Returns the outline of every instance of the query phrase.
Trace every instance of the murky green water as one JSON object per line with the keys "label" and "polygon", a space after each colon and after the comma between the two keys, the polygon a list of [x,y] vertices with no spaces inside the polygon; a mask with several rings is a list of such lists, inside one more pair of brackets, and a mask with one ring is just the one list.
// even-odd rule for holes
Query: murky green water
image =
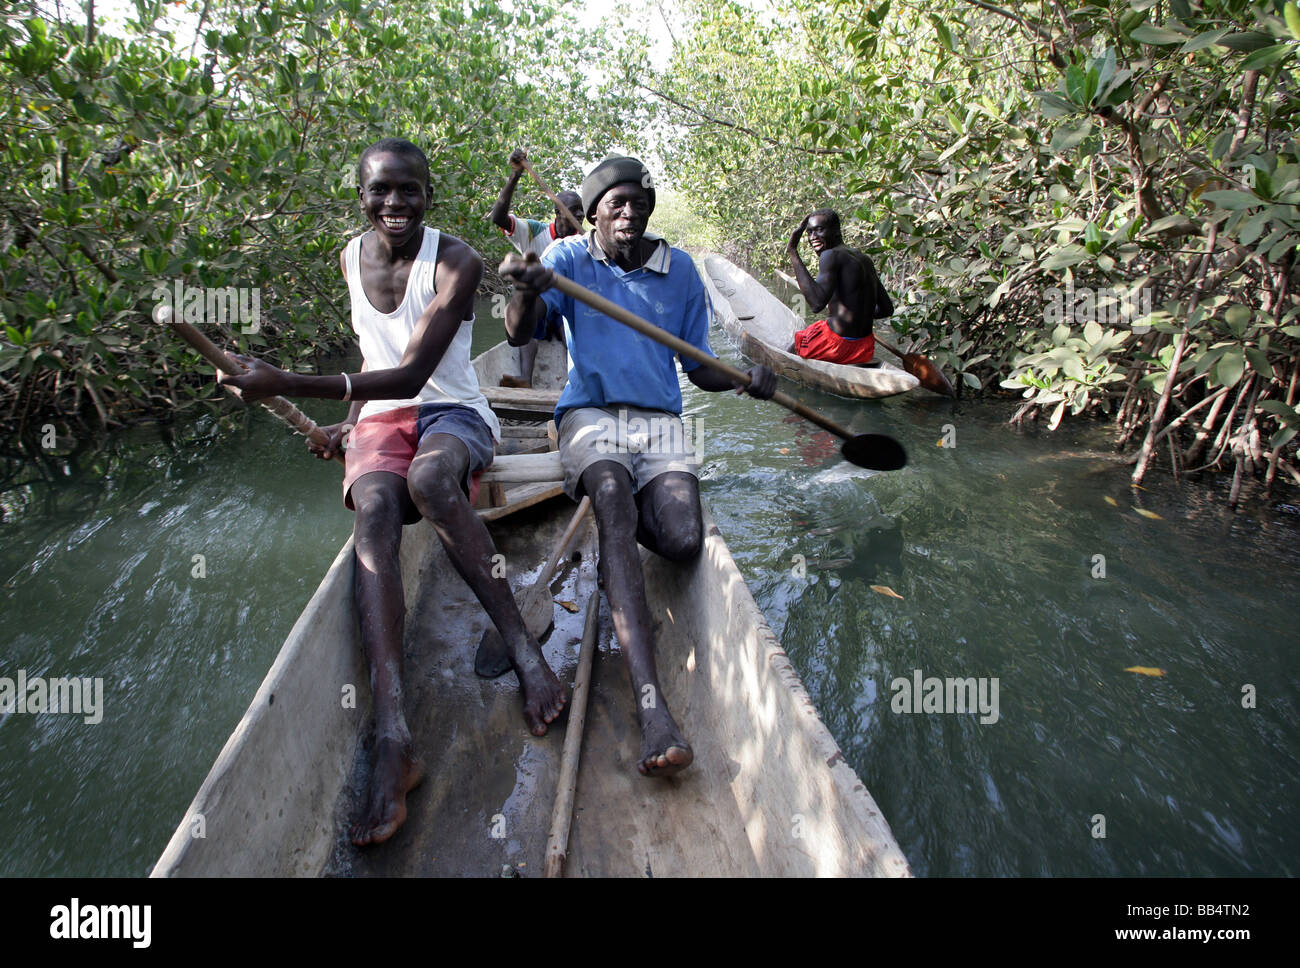
{"label": "murky green water", "polygon": [[[689,388],[686,411],[700,418],[706,455],[703,490],[743,571],[838,742],[881,806],[917,874],[1294,874],[1300,871],[1299,699],[1293,658],[1300,618],[1296,581],[1300,519],[1266,501],[1230,514],[1212,488],[1157,481],[1146,492],[1131,490],[1100,426],[1069,428],[1050,436],[1008,430],[1003,405],[953,404],[920,395],[873,404],[852,403],[794,387],[797,395],[855,429],[889,432],[907,445],[912,463],[901,473],[872,476],[841,463],[826,438],[772,406]],[[85,470],[8,495],[0,561],[0,675],[104,677],[104,721],[91,726],[75,715],[9,715],[0,720],[0,872],[11,875],[145,875],[351,527],[339,498],[339,470],[307,457],[302,442],[257,410],[239,431],[202,434],[170,451],[155,432],[141,430],[113,441],[107,476]],[[892,681],[928,676],[998,679],[998,715],[894,712]],[[322,422],[342,414],[342,405],[309,400],[305,407]],[[478,350],[496,341],[494,327],[479,326]],[[1162,668],[1159,679],[1123,671],[1132,665]],[[1255,687],[1256,708],[1242,708],[1246,685]],[[949,424],[956,447],[937,447]]]}

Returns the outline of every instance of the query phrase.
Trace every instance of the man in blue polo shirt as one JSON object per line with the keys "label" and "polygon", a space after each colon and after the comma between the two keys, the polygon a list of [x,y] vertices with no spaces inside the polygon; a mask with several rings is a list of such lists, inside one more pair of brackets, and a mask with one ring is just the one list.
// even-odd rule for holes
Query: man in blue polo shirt
{"label": "man in blue polo shirt", "polygon": [[[525,344],[547,317],[563,316],[572,367],[555,414],[567,493],[576,499],[584,492],[591,497],[599,531],[600,571],[631,678],[642,735],[640,773],[657,776],[674,774],[692,763],[694,753],[668,709],[655,670],[652,626],[636,542],[673,561],[687,561],[698,555],[703,541],[695,456],[686,445],[680,417],[682,402],[673,351],[552,288],[555,274],[563,275],[713,355],[708,343],[709,306],[704,287],[688,254],[645,230],[656,196],[648,171],[636,158],[606,158],[583,180],[583,209],[595,228],[589,236],[557,240],[540,259],[502,269],[514,277],[517,291],[507,309],[506,332],[512,345]],[[692,384],[708,392],[737,389],[727,378],[691,359],[679,360]],[[772,397],[776,376],[764,366],[755,366],[744,390],[761,399]]]}

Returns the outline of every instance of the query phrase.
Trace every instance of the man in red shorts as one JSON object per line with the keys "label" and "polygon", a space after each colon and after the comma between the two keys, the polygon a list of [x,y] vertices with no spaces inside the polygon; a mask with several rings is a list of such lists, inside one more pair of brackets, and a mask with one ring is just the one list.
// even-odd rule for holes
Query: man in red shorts
{"label": "man in red shorts", "polygon": [[[805,358],[852,365],[869,365],[874,358],[875,340],[872,330],[874,319],[891,316],[894,308],[869,257],[844,245],[838,215],[833,209],[819,209],[803,219],[792,235],[787,249],[801,293],[813,311],[829,310],[827,317],[794,334],[794,341],[787,351]],[[815,280],[797,251],[804,231],[819,259],[819,273]]]}

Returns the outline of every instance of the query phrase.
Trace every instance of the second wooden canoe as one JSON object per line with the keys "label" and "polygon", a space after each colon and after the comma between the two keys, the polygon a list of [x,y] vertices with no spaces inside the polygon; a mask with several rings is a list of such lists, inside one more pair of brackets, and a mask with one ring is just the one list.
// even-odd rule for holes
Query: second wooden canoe
{"label": "second wooden canoe", "polygon": [[752,361],[766,365],[776,373],[793,381],[840,396],[855,398],[882,398],[907,392],[919,386],[918,378],[883,360],[867,368],[805,359],[784,350],[793,343],[793,334],[806,322],[751,276],[720,255],[706,254],[696,262],[720,323],[742,353]]}

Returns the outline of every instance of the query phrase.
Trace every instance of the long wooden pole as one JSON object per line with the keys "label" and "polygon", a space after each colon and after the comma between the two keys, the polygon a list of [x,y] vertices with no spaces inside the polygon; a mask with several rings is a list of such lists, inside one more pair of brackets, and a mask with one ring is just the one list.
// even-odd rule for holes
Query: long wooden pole
{"label": "long wooden pole", "polygon": [[599,591],[594,589],[588,601],[583,636],[575,679],[575,687],[569,711],[556,796],[546,851],[545,877],[554,878],[561,876],[566,858],[586,716],[599,613]]}
{"label": "long wooden pole", "polygon": [[[549,586],[552,579],[565,557],[577,531],[591,511],[591,499],[585,494],[564,531],[550,552],[536,581],[518,596],[518,606],[528,634],[539,640],[545,636],[553,621],[554,605]],[[476,652],[474,666],[476,674],[484,678],[494,678],[509,672],[511,664],[504,642],[494,625],[489,624],[482,636]]]}
{"label": "long wooden pole", "polygon": [[[245,369],[213,343],[191,324],[174,319],[174,312],[172,319],[165,320],[170,327],[216,368],[229,375],[239,375]],[[259,401],[264,407],[296,431],[322,447],[328,446],[329,438],[319,426],[294,405],[281,396],[273,396]],[[342,454],[335,452],[334,459],[341,463],[345,462]]]}
{"label": "long wooden pole", "polygon": [[557,210],[561,212],[578,234],[582,234],[582,227],[579,221],[575,219],[570,209],[564,206],[536,172],[526,156],[522,162],[523,167],[527,170],[540,189],[554,204]]}
{"label": "long wooden pole", "polygon": [[[554,274],[554,285],[567,295],[590,306],[671,349],[726,376],[738,387],[747,387],[750,381],[748,374],[734,367],[639,317],[623,307],[561,275]],[[778,391],[769,399],[845,440],[851,440],[855,435],[849,430],[783,392]]]}

